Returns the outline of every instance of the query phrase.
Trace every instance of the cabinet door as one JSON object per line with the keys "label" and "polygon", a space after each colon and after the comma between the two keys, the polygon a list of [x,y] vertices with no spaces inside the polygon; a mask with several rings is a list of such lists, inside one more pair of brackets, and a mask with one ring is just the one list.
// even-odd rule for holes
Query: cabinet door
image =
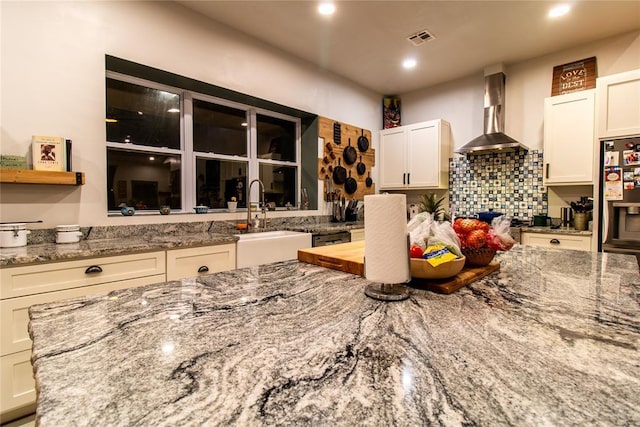
{"label": "cabinet door", "polygon": [[204,274],[209,274],[222,271],[232,270],[236,268],[236,244],[226,244],[213,246],[171,250],[167,251],[167,280],[178,280],[189,277],[194,277]]}
{"label": "cabinet door", "polygon": [[406,184],[406,138],[406,129],[402,128],[395,128],[386,130],[380,132],[380,173],[379,180],[381,189],[405,188]]}
{"label": "cabinet door", "polygon": [[437,122],[428,122],[410,126],[407,130],[407,161],[408,165],[407,170],[408,174],[407,183],[411,188],[435,187],[439,186],[440,165],[439,146],[439,126]]}
{"label": "cabinet door", "polygon": [[562,184],[593,184],[594,154],[597,145],[595,140],[594,127],[595,103],[595,90],[588,90],[547,98],[545,99],[544,120],[544,139],[545,185]]}
{"label": "cabinet door", "polygon": [[33,369],[31,363],[31,350],[28,350],[0,357],[0,377],[3,379],[0,382],[0,394],[1,410],[3,415],[2,419],[4,423],[7,413],[29,405],[35,406],[36,397],[35,382],[33,376]]}
{"label": "cabinet door", "polygon": [[636,135],[640,133],[640,69],[596,79],[596,85],[598,105],[598,138],[607,138]]}

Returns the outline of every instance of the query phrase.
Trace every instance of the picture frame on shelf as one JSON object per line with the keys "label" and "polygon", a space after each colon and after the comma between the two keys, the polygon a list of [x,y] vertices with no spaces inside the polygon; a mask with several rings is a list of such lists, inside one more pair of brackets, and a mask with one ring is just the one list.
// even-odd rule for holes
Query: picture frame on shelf
{"label": "picture frame on shelf", "polygon": [[32,166],[34,170],[61,171],[70,171],[71,140],[67,140],[63,137],[34,135],[32,138],[32,156],[33,164]]}

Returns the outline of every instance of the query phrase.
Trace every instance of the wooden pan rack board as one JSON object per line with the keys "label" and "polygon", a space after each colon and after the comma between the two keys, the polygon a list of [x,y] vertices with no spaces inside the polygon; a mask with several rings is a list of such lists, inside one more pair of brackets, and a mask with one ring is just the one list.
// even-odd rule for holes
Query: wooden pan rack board
{"label": "wooden pan rack board", "polygon": [[[366,179],[371,177],[371,169],[375,164],[375,151],[372,147],[372,135],[371,131],[323,117],[319,117],[319,137],[324,140],[323,157],[318,160],[318,180],[332,179],[332,171],[337,165],[340,158],[340,165],[346,169],[348,178],[350,172],[357,183],[357,190],[352,194],[346,193],[344,184],[333,184],[334,189],[338,189],[347,200],[353,199],[364,200],[364,195],[375,194],[375,183],[368,187],[366,185]],[[344,163],[343,152],[349,145],[349,140],[351,146],[355,148],[356,154],[356,161],[350,165]],[[363,136],[368,139],[368,147],[366,151],[361,151],[358,146],[358,139]],[[357,166],[361,161],[365,168],[364,174],[358,174]]]}

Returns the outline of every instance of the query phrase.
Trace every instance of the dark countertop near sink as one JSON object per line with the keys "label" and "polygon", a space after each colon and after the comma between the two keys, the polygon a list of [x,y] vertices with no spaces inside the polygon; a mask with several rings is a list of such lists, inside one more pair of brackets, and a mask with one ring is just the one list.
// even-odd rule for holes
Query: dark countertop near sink
{"label": "dark countertop near sink", "polygon": [[95,426],[171,425],[188,426],[215,425],[264,426],[268,425],[397,426],[437,425],[441,426],[640,425],[640,384],[638,380],[640,335],[640,277],[634,256],[518,246],[497,256],[501,269],[447,296],[412,287],[410,299],[390,303],[374,300],[364,295],[367,279],[294,260],[33,306],[30,310],[30,332],[33,339],[33,364],[38,393],[37,422],[40,427],[80,424]]}
{"label": "dark countertop near sink", "polygon": [[[79,243],[62,244],[50,243],[56,239],[52,235],[46,236],[50,241],[14,248],[0,248],[0,267],[5,267],[44,262],[65,261],[69,260],[105,256],[111,256],[159,250],[218,245],[237,242],[238,238],[233,234],[240,234],[234,224],[221,224],[216,231],[215,225],[207,223],[199,223],[192,227],[188,224],[179,224],[171,226],[170,232],[160,232],[151,226],[131,226],[113,227],[105,231],[97,230],[84,232],[97,238],[82,239]],[[283,230],[297,231],[318,234],[326,234],[364,227],[364,221],[337,223],[322,221],[312,221],[302,224],[289,223],[279,224],[252,232]],[[215,228],[212,232],[206,231]]]}

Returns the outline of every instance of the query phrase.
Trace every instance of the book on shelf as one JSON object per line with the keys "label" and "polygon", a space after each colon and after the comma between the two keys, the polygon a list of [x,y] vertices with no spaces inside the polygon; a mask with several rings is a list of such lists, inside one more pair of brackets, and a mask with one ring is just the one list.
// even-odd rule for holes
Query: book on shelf
{"label": "book on shelf", "polygon": [[32,138],[32,147],[33,169],[36,170],[62,171],[71,171],[71,140],[55,136],[44,136],[34,135]]}

